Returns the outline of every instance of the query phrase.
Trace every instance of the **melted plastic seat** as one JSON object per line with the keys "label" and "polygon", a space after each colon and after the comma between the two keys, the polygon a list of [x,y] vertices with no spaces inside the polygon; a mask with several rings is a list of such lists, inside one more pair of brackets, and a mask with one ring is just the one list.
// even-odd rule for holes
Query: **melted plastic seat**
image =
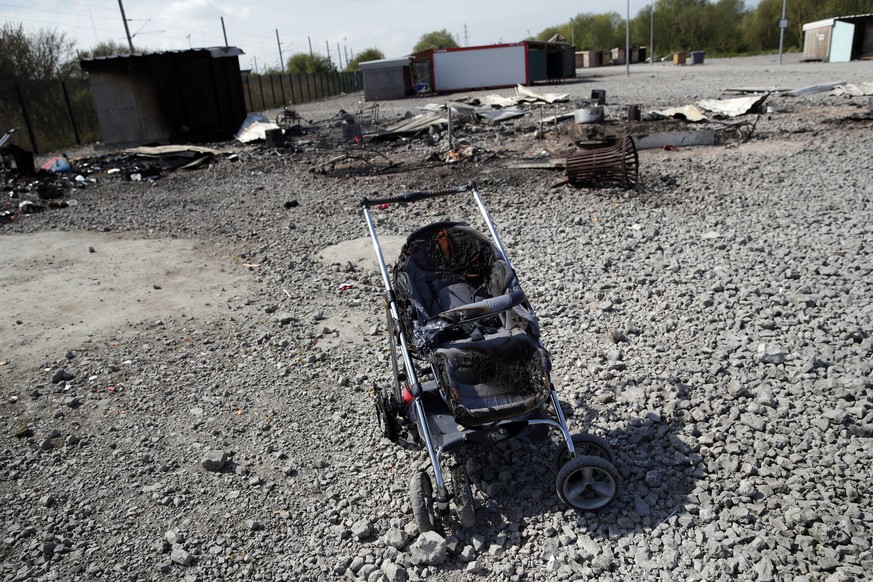
{"label": "melted plastic seat", "polygon": [[[443,397],[458,422],[466,426],[476,426],[523,415],[537,409],[548,398],[550,361],[548,354],[538,343],[539,330],[514,273],[487,238],[465,224],[445,222],[423,227],[410,235],[395,269],[394,278],[407,343],[419,358],[425,358],[433,365]],[[499,305],[492,313],[484,308],[482,316],[469,321],[447,322],[440,318],[472,304],[480,305]]]}

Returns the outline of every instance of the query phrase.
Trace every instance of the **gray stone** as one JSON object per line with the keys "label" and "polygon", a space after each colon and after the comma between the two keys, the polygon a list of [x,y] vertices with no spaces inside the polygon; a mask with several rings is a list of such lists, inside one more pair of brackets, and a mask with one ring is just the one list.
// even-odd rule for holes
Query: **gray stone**
{"label": "gray stone", "polygon": [[215,472],[220,471],[225,467],[228,458],[226,452],[222,450],[209,450],[206,454],[201,462],[201,466],[206,470]]}
{"label": "gray stone", "polygon": [[408,544],[411,538],[407,532],[395,527],[388,530],[382,537],[385,544],[395,548],[401,550]]}
{"label": "gray stone", "polygon": [[184,544],[184,537],[182,533],[175,529],[171,529],[165,533],[164,538],[168,543],[175,545]]}
{"label": "gray stone", "polygon": [[172,562],[184,566],[190,566],[193,562],[193,556],[187,551],[180,547],[175,547],[170,554],[170,558]]}
{"label": "gray stone", "polygon": [[447,547],[446,540],[439,534],[433,531],[423,533],[413,542],[409,548],[410,556],[410,563],[417,565],[434,565],[441,564],[445,561]]}
{"label": "gray stone", "polygon": [[360,540],[365,539],[371,535],[372,531],[372,526],[371,522],[367,519],[361,519],[352,524],[350,530],[353,536]]}
{"label": "gray stone", "polygon": [[406,582],[407,578],[407,571],[401,566],[392,562],[384,562],[381,567],[381,570],[388,582]]}
{"label": "gray stone", "polygon": [[761,343],[757,349],[757,355],[758,359],[761,363],[778,365],[785,363],[785,353],[782,347],[776,344],[768,343]]}

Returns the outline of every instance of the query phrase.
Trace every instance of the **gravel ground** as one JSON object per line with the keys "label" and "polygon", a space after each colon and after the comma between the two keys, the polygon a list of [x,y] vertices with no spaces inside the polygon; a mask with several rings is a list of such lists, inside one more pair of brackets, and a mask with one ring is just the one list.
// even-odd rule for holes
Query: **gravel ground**
{"label": "gravel ground", "polygon": [[[870,158],[873,142],[867,99],[814,95],[800,98],[772,95],[748,143],[641,152],[638,190],[552,188],[560,173],[506,168],[517,157],[572,151],[567,135],[553,131],[536,141],[531,118],[507,126],[458,129],[458,138],[494,154],[450,165],[428,160],[446,148],[444,135],[390,142],[374,146],[401,166],[387,175],[322,174],[311,171],[332,152],[221,145],[238,153],[238,162],[222,157],[207,167],[136,184],[108,174],[75,193],[78,205],[24,217],[0,228],[5,261],[16,238],[48,232],[69,232],[83,250],[83,236],[189,243],[164,250],[168,264],[193,247],[213,269],[149,273],[143,284],[169,292],[189,275],[212,283],[196,305],[167,302],[64,338],[51,352],[23,351],[17,339],[29,322],[2,321],[0,422],[0,494],[2,498],[1,580],[583,580],[867,580],[873,570],[873,495],[869,470],[873,461],[873,184]],[[541,322],[560,397],[572,411],[570,427],[607,437],[617,453],[622,485],[619,499],[601,514],[567,512],[554,492],[556,446],[515,441],[470,454],[478,524],[469,530],[449,526],[444,538],[417,537],[406,486],[423,457],[378,438],[369,389],[390,379],[379,276],[369,259],[360,196],[457,185],[476,179]],[[793,88],[829,81],[873,81],[870,63],[801,64],[793,54],[781,68],[772,57],[720,60],[682,68],[664,64],[588,71],[576,82],[541,90],[570,92],[574,101],[605,88],[613,120],[632,102],[646,110],[724,96],[727,88],[742,86]],[[394,237],[441,217],[475,220],[473,207],[443,200],[375,212],[379,233]],[[309,118],[355,109],[360,94],[298,107]],[[381,103],[382,118],[390,118],[439,98]],[[38,290],[15,298],[37,318],[48,299]],[[106,296],[106,312],[137,301],[125,292]],[[133,252],[112,270],[141,268]]]}

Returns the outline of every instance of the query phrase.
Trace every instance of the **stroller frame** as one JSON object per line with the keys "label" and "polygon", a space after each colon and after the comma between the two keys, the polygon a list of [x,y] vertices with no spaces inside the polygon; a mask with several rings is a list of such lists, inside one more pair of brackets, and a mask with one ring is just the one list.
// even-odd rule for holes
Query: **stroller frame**
{"label": "stroller frame", "polygon": [[[424,531],[438,528],[441,521],[450,514],[450,503],[455,501],[457,517],[463,527],[475,525],[472,495],[464,467],[460,465],[451,470],[451,489],[442,460],[444,455],[465,442],[484,443],[499,442],[515,436],[528,427],[540,426],[558,430],[565,444],[559,454],[558,495],[567,505],[579,511],[602,509],[617,496],[619,477],[613,465],[614,455],[608,443],[602,438],[586,433],[570,434],[555,387],[547,373],[549,408],[543,404],[534,412],[473,427],[460,426],[447,411],[433,411],[434,397],[420,381],[421,374],[430,375],[425,371],[419,371],[411,355],[406,334],[401,332],[401,316],[395,291],[376,231],[371,206],[412,203],[439,197],[471,193],[499,256],[511,270],[511,262],[475,182],[470,182],[457,188],[429,191],[414,191],[383,198],[362,198],[361,205],[384,284],[395,384],[399,386],[403,381],[410,397],[411,415],[403,415],[404,402],[374,386],[375,403],[382,436],[398,443],[398,418],[411,424],[426,452],[435,478],[435,490],[430,484],[424,464],[422,469],[413,475],[410,487],[413,511],[419,530]],[[473,313],[466,321],[482,319],[483,313]],[[551,418],[538,414],[547,408],[553,409]],[[430,373],[435,378],[430,384],[436,383],[436,371],[431,363]],[[539,348],[544,347],[537,333],[536,342]],[[525,297],[524,304],[533,313]]]}

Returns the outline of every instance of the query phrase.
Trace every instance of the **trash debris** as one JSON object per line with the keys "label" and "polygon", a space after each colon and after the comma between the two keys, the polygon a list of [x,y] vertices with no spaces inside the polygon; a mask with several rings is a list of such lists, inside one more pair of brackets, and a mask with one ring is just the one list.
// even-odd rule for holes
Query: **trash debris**
{"label": "trash debris", "polygon": [[832,90],[830,94],[832,96],[841,96],[845,95],[852,96],[869,96],[873,95],[873,82],[865,82],[867,83],[855,84],[847,84],[839,85]]}
{"label": "trash debris", "polygon": [[639,162],[634,140],[629,136],[620,137],[588,144],[580,144],[580,151],[568,156],[566,164],[567,172],[567,182],[576,187],[587,187],[591,188],[612,186],[634,189],[638,181]]}
{"label": "trash debris", "polygon": [[69,173],[72,171],[72,167],[66,157],[56,157],[58,156],[52,158],[42,165],[42,169],[56,173]]}
{"label": "trash debris", "polygon": [[769,97],[769,93],[760,96],[746,97],[742,97],[720,100],[702,100],[697,104],[702,108],[722,116],[731,117],[735,117],[749,113],[757,113],[764,102]]}
{"label": "trash debris", "polygon": [[842,85],[846,85],[847,81],[843,80],[835,82],[812,85],[794,90],[789,93],[790,96],[797,97],[832,91],[838,86]]}
{"label": "trash debris", "polygon": [[471,145],[467,145],[447,152],[445,161],[448,163],[454,163],[466,160],[476,161],[478,158],[478,154],[483,150]]}
{"label": "trash debris", "polygon": [[521,100],[528,102],[542,101],[551,104],[558,102],[565,102],[569,100],[569,93],[564,93],[560,94],[554,93],[539,94],[520,84],[516,86],[516,91]]}
{"label": "trash debris", "polygon": [[249,143],[260,140],[263,141],[266,139],[265,131],[269,129],[280,129],[278,125],[270,121],[267,117],[260,113],[249,113],[241,125],[239,130],[234,137],[242,143]]}
{"label": "trash debris", "polygon": [[354,288],[355,284],[351,281],[345,281],[345,282],[341,284],[338,288],[339,291],[345,291]]}
{"label": "trash debris", "polygon": [[668,119],[670,118],[684,120],[694,123],[708,120],[707,118],[697,106],[693,105],[669,108],[664,110],[650,112],[651,117]]}
{"label": "trash debris", "polygon": [[663,148],[667,146],[675,147],[680,146],[713,145],[715,142],[715,131],[706,129],[704,130],[693,130],[687,131],[665,132],[641,136],[635,136],[633,139],[637,150],[641,150]]}

